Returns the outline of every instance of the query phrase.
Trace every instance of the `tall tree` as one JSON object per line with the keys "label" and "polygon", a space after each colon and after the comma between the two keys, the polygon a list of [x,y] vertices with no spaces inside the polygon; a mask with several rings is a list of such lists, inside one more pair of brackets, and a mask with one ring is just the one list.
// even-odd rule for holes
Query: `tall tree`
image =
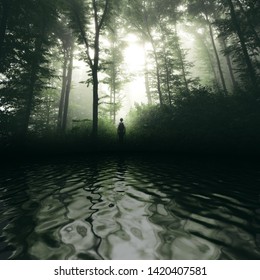
{"label": "tall tree", "polygon": [[106,77],[100,82],[107,84],[109,88],[109,102],[105,102],[103,98],[103,102],[108,103],[109,106],[105,106],[108,108],[110,119],[115,125],[116,119],[116,115],[122,105],[120,95],[123,85],[127,83],[128,79],[123,66],[123,62],[124,58],[123,54],[126,44],[122,38],[122,34],[120,34],[120,21],[117,22],[114,17],[109,23],[106,33],[106,41],[110,44],[106,48],[106,55],[103,59],[103,63],[101,63],[101,68]]}
{"label": "tall tree", "polygon": [[74,46],[74,38],[72,32],[67,25],[66,21],[63,17],[63,22],[60,22],[58,35],[62,43],[60,48],[62,53],[62,76],[61,93],[59,105],[58,120],[57,124],[58,128],[58,131],[64,133],[66,129],[69,100],[71,85],[73,68]]}
{"label": "tall tree", "polygon": [[214,53],[212,53],[211,46],[209,39],[207,35],[207,31],[199,25],[196,24],[198,23],[194,23],[189,25],[185,26],[186,30],[190,35],[194,37],[194,41],[195,59],[197,61],[196,65],[198,66],[198,71],[200,74],[200,80],[204,85],[216,87],[217,91],[221,90],[220,89],[216,72],[215,67]]}
{"label": "tall tree", "polygon": [[135,0],[131,1],[128,1],[128,4],[125,13],[127,20],[131,26],[131,28],[136,31],[143,40],[148,42],[151,44],[153,52],[153,56],[155,64],[156,82],[156,86],[158,94],[159,100],[160,105],[163,105],[163,95],[161,87],[160,69],[157,49],[155,37],[154,33],[154,29],[158,24],[158,20],[161,16],[158,10],[155,9],[154,1],[140,0]]}
{"label": "tall tree", "polygon": [[69,104],[69,100],[71,88],[72,79],[73,67],[74,48],[74,41],[72,41],[69,53],[69,57],[67,74],[65,78],[66,80],[66,85],[64,91],[64,103],[62,120],[61,127],[61,131],[64,133],[66,131],[67,123],[68,110]]}
{"label": "tall tree", "polygon": [[94,142],[97,140],[98,134],[98,115],[99,93],[98,89],[99,85],[99,80],[98,76],[100,59],[100,36],[106,20],[108,16],[111,0],[105,0],[101,1],[93,0],[73,0],[69,2],[69,11],[71,16],[72,24],[72,28],[78,33],[80,42],[85,45],[86,55],[87,62],[91,70],[91,74],[93,89],[93,120],[92,135]]}
{"label": "tall tree", "polygon": [[23,122],[20,126],[21,134],[26,135],[29,127],[30,119],[34,105],[35,97],[48,83],[48,79],[52,76],[52,72],[48,64],[50,61],[50,47],[54,44],[53,31],[53,27],[57,19],[56,6],[57,2],[48,0],[35,2],[31,0],[25,1],[18,1],[12,0],[12,13],[9,14],[2,47],[4,54],[1,59],[1,71],[3,75],[1,92],[13,97],[15,107],[18,106],[23,110]]}
{"label": "tall tree", "polygon": [[252,87],[256,89],[258,88],[257,78],[256,75],[255,70],[252,64],[246,44],[246,43],[240,24],[236,14],[235,8],[233,3],[232,0],[227,0],[228,5],[230,9],[230,13],[233,26],[234,26],[235,30],[240,42],[242,51],[244,56],[245,62],[247,66],[249,77],[251,81]]}
{"label": "tall tree", "polygon": [[221,38],[225,39],[226,46],[224,46],[224,54],[230,56],[237,74],[237,84],[244,89],[250,87],[258,91],[258,78],[257,76],[259,72],[259,36],[257,32],[259,28],[259,24],[260,8],[259,1],[243,0],[245,1],[220,0],[218,8],[218,16],[215,20],[215,26],[217,26]]}
{"label": "tall tree", "polygon": [[150,87],[149,76],[148,61],[148,57],[145,46],[145,42],[143,42],[144,58],[144,69],[145,83],[146,97],[147,95],[148,104],[151,105],[152,103],[152,99]]}
{"label": "tall tree", "polygon": [[222,87],[224,91],[225,94],[227,94],[227,89],[225,80],[220,60],[218,50],[216,45],[214,32],[212,24],[212,22],[214,18],[215,6],[213,2],[201,0],[188,0],[188,10],[191,15],[196,16],[193,19],[201,22],[207,25],[209,32],[211,42],[214,52],[221,81]]}
{"label": "tall tree", "polygon": [[227,46],[225,38],[224,38],[220,36],[219,40],[222,47],[222,49],[226,58],[226,60],[229,72],[232,85],[233,89],[236,87],[236,82],[233,69],[232,65],[232,61],[229,53],[224,51],[227,49]]}

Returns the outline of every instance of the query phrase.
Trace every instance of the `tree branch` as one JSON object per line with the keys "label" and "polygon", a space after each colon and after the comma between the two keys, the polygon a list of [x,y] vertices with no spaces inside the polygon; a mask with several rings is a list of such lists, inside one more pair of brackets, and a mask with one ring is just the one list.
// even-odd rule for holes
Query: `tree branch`
{"label": "tree branch", "polygon": [[92,68],[93,67],[93,63],[90,55],[90,49],[88,40],[86,36],[84,28],[77,11],[74,9],[73,9],[76,19],[76,21],[80,31],[80,34],[83,40],[86,47],[86,52],[90,67]]}
{"label": "tree branch", "polygon": [[108,6],[109,0],[105,0],[105,7],[101,18],[100,22],[98,26],[99,30],[100,31],[104,23],[104,21],[107,15],[108,11]]}

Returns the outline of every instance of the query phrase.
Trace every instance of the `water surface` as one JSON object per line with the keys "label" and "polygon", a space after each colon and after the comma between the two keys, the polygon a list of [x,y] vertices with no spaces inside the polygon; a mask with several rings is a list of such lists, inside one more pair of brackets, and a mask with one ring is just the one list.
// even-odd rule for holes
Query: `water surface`
{"label": "water surface", "polygon": [[42,161],[14,162],[1,168],[0,183],[0,259],[201,259],[260,259],[260,166],[250,161],[177,159],[173,157],[111,156],[91,156],[82,158],[66,158],[58,160],[53,159]]}

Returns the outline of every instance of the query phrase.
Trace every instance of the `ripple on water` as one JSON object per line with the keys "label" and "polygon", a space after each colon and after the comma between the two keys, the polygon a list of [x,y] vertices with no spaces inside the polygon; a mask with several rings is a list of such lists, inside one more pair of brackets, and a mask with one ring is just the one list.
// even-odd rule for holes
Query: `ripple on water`
{"label": "ripple on water", "polygon": [[232,164],[197,161],[181,161],[164,158],[104,157],[86,159],[77,159],[65,162],[54,162],[38,164],[29,164],[8,169],[0,177],[0,227],[1,231],[0,242],[0,258],[51,259],[252,259],[260,259],[260,248],[257,237],[260,227],[260,220],[258,208],[260,199],[259,184],[260,173],[258,167],[254,165]]}

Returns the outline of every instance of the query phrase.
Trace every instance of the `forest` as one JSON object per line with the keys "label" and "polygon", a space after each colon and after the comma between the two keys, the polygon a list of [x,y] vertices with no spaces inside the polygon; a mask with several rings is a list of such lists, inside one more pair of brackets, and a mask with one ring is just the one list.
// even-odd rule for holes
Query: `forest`
{"label": "forest", "polygon": [[[260,2],[256,0],[38,0],[0,0],[0,150],[2,154],[19,153],[77,153],[99,151],[131,151],[190,153],[209,154],[213,153],[256,154],[260,152],[260,91],[259,87],[260,61]],[[123,143],[118,143],[117,126],[120,118],[124,119],[126,133]]]}

